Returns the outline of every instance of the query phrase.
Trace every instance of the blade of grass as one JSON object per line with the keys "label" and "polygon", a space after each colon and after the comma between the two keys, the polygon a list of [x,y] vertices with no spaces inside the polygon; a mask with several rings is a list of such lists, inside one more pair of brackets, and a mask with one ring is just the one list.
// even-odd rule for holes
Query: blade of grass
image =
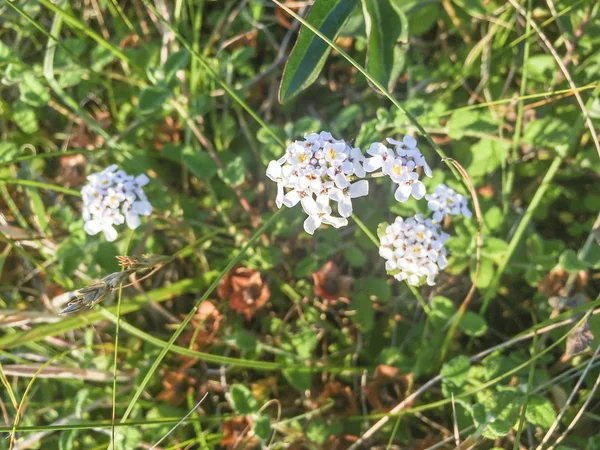
{"label": "blade of grass", "polygon": [[[121,316],[121,306],[123,285],[121,282],[118,289],[117,304],[117,311],[115,329],[114,360],[113,358],[113,376],[112,399],[112,411],[111,420],[112,424],[111,429],[111,441],[113,450],[115,450],[115,429],[114,425],[116,421],[116,405],[117,383],[117,370],[118,360],[119,338],[119,328]],[[134,233],[131,229],[123,254],[123,255],[128,256],[130,246]],[[122,273],[125,269],[125,264],[120,268]]]}
{"label": "blade of grass", "polygon": [[13,184],[21,185],[25,186],[41,188],[58,192],[65,194],[74,196],[81,197],[80,192],[60,186],[45,183],[31,180],[17,179],[12,179],[0,178],[0,183]]}
{"label": "blade of grass", "polygon": [[179,41],[199,63],[202,67],[225,91],[237,103],[272,137],[283,147],[285,146],[281,139],[258,115],[226,82],[222,80],[220,76],[215,71],[205,60],[203,56],[198,53],[195,48],[186,41],[181,35],[156,9],[149,0],[142,0],[146,7],[156,15],[159,19],[175,36]]}
{"label": "blade of grass", "polygon": [[[514,182],[519,140],[520,140],[523,123],[524,100],[518,100],[517,115],[510,154],[510,159],[507,167],[508,171],[504,180],[504,185],[502,191],[503,214],[507,215],[509,204]],[[522,67],[522,73],[520,85],[520,98],[525,96],[528,72],[527,71],[527,64],[529,56],[530,46],[530,41],[528,38],[524,43]],[[527,0],[526,30],[526,34],[530,32],[531,28],[532,0]]]}
{"label": "blade of grass", "polygon": [[75,347],[67,350],[51,358],[43,364],[41,365],[27,385],[27,386],[19,403],[10,433],[9,450],[12,450],[15,442],[16,429],[20,420],[22,408],[24,407],[27,396],[37,378],[42,371],[53,362],[80,348],[81,347]]}
{"label": "blade of grass", "polygon": [[[426,383],[420,388],[397,405],[388,413],[384,414],[375,414],[368,417],[381,419],[350,446],[348,450],[356,450],[362,445],[364,441],[370,438],[386,424],[391,417],[401,417],[413,413],[426,411],[451,404],[451,399],[440,400],[416,407],[404,409],[407,404],[412,404],[418,395],[422,393],[438,382],[442,380],[442,376],[438,375],[433,379]],[[588,318],[592,311],[590,309],[570,330],[546,348],[533,356],[528,360],[503,374],[478,386],[472,390],[461,393],[454,398],[457,399],[467,398],[496,384],[506,378],[512,376],[527,367],[535,361],[552,350],[566,340],[570,333],[583,323]]]}
{"label": "blade of grass", "polygon": [[[513,450],[518,450],[521,436],[523,430],[526,422],[526,414],[531,391],[531,387],[533,382],[533,378],[535,370],[535,364],[532,364],[529,369],[528,379],[526,389],[524,402],[521,408],[517,433],[514,441]],[[538,337],[537,334],[534,338],[532,345],[534,353],[537,349]],[[535,322],[535,315],[533,318]],[[528,7],[531,7],[530,3]]]}

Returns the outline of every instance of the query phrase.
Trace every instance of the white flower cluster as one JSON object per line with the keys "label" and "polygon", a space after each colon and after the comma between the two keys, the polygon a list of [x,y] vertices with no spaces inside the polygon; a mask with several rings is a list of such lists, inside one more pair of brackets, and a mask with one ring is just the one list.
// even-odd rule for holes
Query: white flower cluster
{"label": "white flower cluster", "polygon": [[429,194],[425,197],[428,201],[428,207],[433,213],[433,220],[437,222],[442,222],[445,215],[462,215],[467,218],[469,218],[473,215],[467,205],[468,203],[466,197],[458,193],[446,185],[442,183],[435,188],[433,194]]}
{"label": "white flower cluster", "polygon": [[[269,163],[266,174],[272,180],[277,183],[277,190],[276,204],[279,209],[282,205],[292,207],[300,203],[308,217],[304,222],[304,230],[311,235],[323,223],[339,228],[347,225],[353,210],[352,199],[368,195],[369,189],[367,180],[350,181],[363,178],[366,174],[363,164],[365,159],[360,149],[349,146],[345,141],[336,139],[328,132],[315,133],[306,134],[304,141],[296,141],[288,146],[283,157]],[[337,203],[337,209],[340,217],[333,216],[330,201]]]}
{"label": "white flower cluster", "polygon": [[426,279],[427,285],[434,285],[436,275],[447,266],[446,251],[444,244],[450,235],[441,231],[440,225],[430,219],[424,219],[420,213],[406,220],[398,216],[393,224],[385,226],[385,231],[380,237],[380,244],[379,253],[386,261],[385,265],[387,272],[399,281],[405,280],[411,285],[416,286]]}
{"label": "white flower cluster", "polygon": [[82,188],[81,192],[83,199],[83,210],[82,215],[85,223],[84,230],[90,235],[95,235],[103,231],[107,241],[114,241],[117,237],[117,232],[114,226],[126,223],[131,230],[136,228],[141,224],[140,215],[149,216],[152,212],[152,207],[142,189],[149,182],[149,178],[144,174],[134,177],[121,170],[117,170],[118,166],[114,164],[100,172],[91,174],[87,177],[88,183]]}
{"label": "white flower cluster", "polygon": [[384,174],[389,176],[394,183],[399,184],[395,192],[395,199],[400,202],[405,202],[409,199],[411,195],[417,200],[422,198],[425,194],[425,187],[419,179],[419,174],[414,170],[418,167],[421,167],[426,176],[431,177],[432,173],[423,155],[417,147],[417,143],[416,139],[410,136],[405,136],[402,141],[398,141],[391,138],[387,138],[387,142],[395,146],[395,151],[380,143],[373,143],[366,152],[373,157],[367,159],[364,164],[364,167],[367,172],[372,172],[381,169]]}

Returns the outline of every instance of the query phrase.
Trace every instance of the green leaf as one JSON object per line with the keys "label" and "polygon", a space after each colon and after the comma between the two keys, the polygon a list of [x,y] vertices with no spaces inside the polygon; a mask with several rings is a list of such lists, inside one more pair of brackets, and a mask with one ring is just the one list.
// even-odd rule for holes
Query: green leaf
{"label": "green leaf", "polygon": [[348,247],[344,249],[344,257],[349,264],[353,267],[358,268],[364,267],[367,262],[367,258],[363,251],[356,247]]}
{"label": "green leaf", "polygon": [[306,328],[296,333],[291,337],[291,341],[299,357],[307,359],[311,357],[316,346],[318,342],[318,335],[312,329]]}
{"label": "green leaf", "polygon": [[245,166],[244,162],[242,158],[238,156],[233,160],[227,164],[227,165],[224,171],[219,170],[219,175],[228,185],[233,186],[237,186],[243,183],[245,179]]}
{"label": "green leaf", "polygon": [[478,314],[472,311],[466,311],[461,320],[459,324],[459,328],[466,334],[473,337],[478,337],[484,335],[487,330],[487,324],[484,318]]}
{"label": "green leaf", "polygon": [[430,317],[434,324],[438,324],[443,327],[445,323],[447,323],[456,312],[453,302],[449,299],[443,296],[435,296],[431,301],[431,313]]}
{"label": "green leaf", "polygon": [[[476,287],[479,289],[483,289],[487,288],[490,284],[494,274],[494,266],[492,261],[488,258],[482,257],[480,267],[479,276],[476,283]],[[475,274],[476,265],[472,264],[470,268],[470,275],[472,281]]]}
{"label": "green leaf", "polygon": [[229,389],[234,409],[240,414],[245,415],[251,414],[257,410],[258,406],[257,402],[248,388],[240,384],[233,384]]}
{"label": "green leaf", "polygon": [[408,21],[404,13],[389,0],[362,0],[368,40],[368,45],[366,67],[367,71],[379,82],[391,91],[395,84],[397,78],[404,67],[408,36]]}
{"label": "green leaf", "polygon": [[352,296],[351,304],[356,313],[350,317],[351,319],[362,332],[367,332],[372,329],[374,321],[374,311],[371,299],[366,295],[356,294]]}
{"label": "green leaf", "polygon": [[[286,65],[279,90],[279,101],[282,103],[290,99],[313,83],[323,67],[327,57],[331,50],[329,45],[307,28],[303,27]],[[306,17],[306,21],[316,28],[329,39],[335,40],[343,25],[357,5],[358,0],[316,0]]]}
{"label": "green leaf", "polygon": [[588,268],[587,264],[579,259],[575,251],[570,249],[564,251],[561,255],[559,259],[559,263],[563,269],[570,273],[576,273],[581,270],[585,270]]}
{"label": "green leaf", "polygon": [[203,180],[208,180],[217,173],[218,167],[208,153],[203,151],[197,150],[189,146],[183,148],[181,156],[181,162],[193,175]]}
{"label": "green leaf", "polygon": [[159,87],[151,86],[143,89],[139,96],[138,105],[139,112],[143,114],[148,114],[152,113],[161,108],[168,98],[169,98],[170,94],[167,90]]}
{"label": "green leaf", "polygon": [[270,418],[266,415],[260,415],[254,422],[254,428],[253,426],[254,433],[262,442],[268,441],[271,435],[271,425]]}
{"label": "green leaf", "polygon": [[465,111],[457,111],[452,114],[448,124],[449,130],[448,135],[454,139],[460,139],[467,133],[480,133],[489,134],[494,133],[497,129],[497,125],[489,114],[484,114],[480,111],[474,110],[469,110]]}
{"label": "green leaf", "polygon": [[39,129],[38,122],[36,116],[35,110],[33,108],[22,102],[17,102],[13,110],[13,119],[17,126],[24,132],[28,134],[36,133]]}
{"label": "green leaf", "polygon": [[20,96],[20,100],[34,107],[39,107],[47,105],[50,97],[44,86],[37,78],[33,72],[26,72],[24,75],[19,85]]}
{"label": "green leaf", "polygon": [[535,395],[529,398],[525,415],[527,421],[544,429],[545,431],[549,429],[556,419],[557,415],[550,401],[544,397],[539,395]]}
{"label": "green leaf", "polygon": [[470,361],[468,357],[464,355],[459,355],[443,365],[440,373],[444,384],[453,386],[454,387],[462,387],[466,381],[470,367]]}
{"label": "green leaf", "polygon": [[171,54],[167,59],[164,65],[163,72],[164,70],[164,79],[167,84],[172,80],[177,72],[178,71],[186,67],[189,62],[190,57],[189,53],[186,48]]}

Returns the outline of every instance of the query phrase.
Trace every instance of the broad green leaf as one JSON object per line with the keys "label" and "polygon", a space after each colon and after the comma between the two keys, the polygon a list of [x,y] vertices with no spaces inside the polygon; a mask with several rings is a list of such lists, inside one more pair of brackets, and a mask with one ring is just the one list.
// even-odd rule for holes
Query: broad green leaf
{"label": "broad green leaf", "polygon": [[529,398],[527,405],[527,409],[525,414],[527,421],[544,429],[547,430],[552,426],[557,416],[551,402],[546,398],[540,395],[536,395]]}
{"label": "broad green leaf", "polygon": [[234,409],[239,413],[245,415],[250,414],[256,411],[258,407],[257,402],[248,388],[240,384],[233,384],[229,389]]}
{"label": "broad green leaf", "polygon": [[362,0],[368,40],[366,68],[369,73],[389,90],[393,90],[396,80],[405,65],[405,55],[407,50],[408,30],[408,21],[404,13],[389,0]]}
{"label": "broad green leaf", "polygon": [[216,174],[218,169],[216,164],[207,152],[196,150],[189,146],[188,146],[183,149],[181,156],[181,162],[192,174],[202,180],[207,180]]}
{"label": "broad green leaf", "polygon": [[167,99],[170,95],[168,90],[158,87],[150,87],[144,88],[140,94],[138,102],[138,108],[141,114],[149,114],[161,108]]}
{"label": "broad green leaf", "polygon": [[564,251],[561,255],[559,259],[559,263],[563,269],[570,273],[576,273],[581,270],[585,270],[588,268],[587,264],[579,259],[576,252],[572,248]]}
{"label": "broad green leaf", "polygon": [[460,355],[445,363],[442,367],[441,372],[444,394],[447,398],[451,392],[457,393],[467,380],[470,367],[470,361],[468,357],[464,355]]}
{"label": "broad green leaf", "polygon": [[[311,85],[316,79],[322,68],[331,49],[329,45],[307,28],[303,27],[286,65],[279,90],[279,101],[283,103]],[[343,25],[357,5],[358,0],[316,0],[306,17],[306,21],[316,28],[324,35],[330,39],[335,40]]]}
{"label": "broad green leaf", "polygon": [[185,49],[183,49],[168,56],[163,68],[164,74],[164,79],[166,83],[170,83],[170,82],[178,71],[186,67],[189,62],[189,52]]}
{"label": "broad green leaf", "polygon": [[271,435],[271,424],[270,419],[267,415],[261,414],[254,422],[254,428],[253,426],[254,433],[262,442],[268,441]]}
{"label": "broad green leaf", "polygon": [[369,296],[365,295],[356,294],[353,295],[351,304],[356,313],[350,317],[352,320],[362,332],[368,332],[373,327],[374,319],[374,311],[372,302]]}
{"label": "broad green leaf", "polygon": [[17,126],[24,132],[28,134],[32,134],[37,132],[39,128],[38,123],[36,116],[35,110],[33,108],[22,102],[17,102],[13,110],[13,119]]}
{"label": "broad green leaf", "polygon": [[44,86],[37,78],[33,72],[27,72],[23,77],[23,78],[19,85],[20,96],[20,100],[34,107],[39,107],[47,105],[50,97]]}
{"label": "broad green leaf", "polygon": [[466,334],[473,337],[478,337],[484,335],[487,330],[487,326],[486,322],[484,318],[478,314],[472,311],[466,311],[461,320],[459,324],[459,328]]}
{"label": "broad green leaf", "polygon": [[243,159],[238,156],[226,165],[225,170],[219,170],[219,176],[230,186],[237,186],[243,183],[245,179],[245,164]]}

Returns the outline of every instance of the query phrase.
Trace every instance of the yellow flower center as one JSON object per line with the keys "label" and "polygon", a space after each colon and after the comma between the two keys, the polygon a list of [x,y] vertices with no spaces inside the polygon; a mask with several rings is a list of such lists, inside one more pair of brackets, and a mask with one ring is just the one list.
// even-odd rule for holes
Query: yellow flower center
{"label": "yellow flower center", "polygon": [[301,153],[300,155],[299,153],[298,159],[300,163],[302,163],[306,161],[307,159],[307,154],[305,153]]}

